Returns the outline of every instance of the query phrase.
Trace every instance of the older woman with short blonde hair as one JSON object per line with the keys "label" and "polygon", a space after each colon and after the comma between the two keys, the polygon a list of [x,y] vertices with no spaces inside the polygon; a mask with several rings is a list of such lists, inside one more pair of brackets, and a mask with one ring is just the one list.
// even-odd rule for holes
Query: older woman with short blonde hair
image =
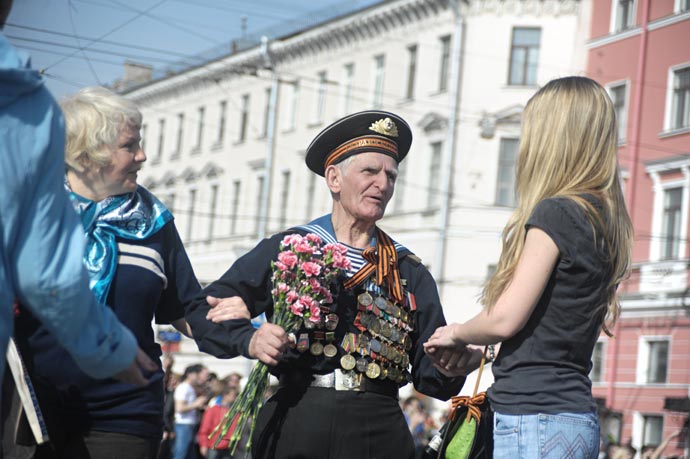
{"label": "older woman with short blonde hair", "polygon": [[[174,223],[172,214],[152,193],[137,184],[137,175],[147,157],[140,145],[141,114],[132,102],[104,88],[86,88],[67,98],[61,104],[66,120],[66,187],[74,207],[81,218],[87,240],[84,262],[88,270],[91,289],[135,335],[140,347],[155,361],[160,361],[161,350],[154,338],[151,322],[171,324],[187,335],[188,329],[184,317],[185,307],[201,290]],[[66,352],[37,322],[27,319],[20,333],[28,337],[25,352],[28,356],[39,402],[44,412],[52,446],[39,448],[37,457],[101,458],[120,457],[147,459],[155,458],[162,435],[163,421],[163,372],[161,368],[148,376],[149,386],[140,388],[113,380],[94,380],[83,374]]]}

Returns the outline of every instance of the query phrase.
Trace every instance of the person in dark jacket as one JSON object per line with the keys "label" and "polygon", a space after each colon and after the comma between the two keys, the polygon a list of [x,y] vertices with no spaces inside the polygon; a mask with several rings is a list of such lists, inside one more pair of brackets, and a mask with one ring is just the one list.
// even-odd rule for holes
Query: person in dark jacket
{"label": "person in dark jacket", "polygon": [[[307,150],[306,163],[312,171],[324,177],[333,199],[332,213],[264,240],[234,264],[219,280],[209,285],[185,313],[200,350],[224,359],[240,355],[258,359],[272,367],[272,373],[279,378],[280,387],[259,412],[252,443],[252,455],[255,459],[293,457],[322,458],[327,451],[330,458],[413,458],[414,443],[397,400],[399,387],[410,382],[422,393],[444,400],[457,393],[464,382],[464,376],[450,377],[435,368],[423,352],[422,345],[436,328],[446,324],[434,279],[426,268],[410,250],[393,240],[377,226],[393,194],[399,162],[407,155],[412,141],[411,129],[403,119],[393,113],[371,110],[350,115],[330,125],[315,138]],[[271,262],[277,259],[282,239],[289,234],[315,234],[325,243],[339,243],[345,245],[351,268],[342,279],[331,305],[321,305],[321,321],[305,321],[290,346],[291,337],[280,327],[269,322],[254,330],[247,317],[213,323],[208,321],[209,305],[206,297],[227,298],[253,317],[265,312],[270,320],[273,311]],[[468,371],[477,367],[482,355],[477,351],[462,349],[456,352]]]}

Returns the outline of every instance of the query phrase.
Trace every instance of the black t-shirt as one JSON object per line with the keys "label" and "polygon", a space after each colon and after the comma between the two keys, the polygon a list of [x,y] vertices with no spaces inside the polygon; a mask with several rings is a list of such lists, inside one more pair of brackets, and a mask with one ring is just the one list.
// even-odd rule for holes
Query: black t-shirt
{"label": "black t-shirt", "polygon": [[[543,294],[524,328],[502,344],[499,355],[493,366],[495,381],[489,392],[490,401],[497,412],[508,414],[565,413],[593,412],[596,408],[591,393],[591,382],[588,376],[593,348],[598,338],[605,310],[606,289],[611,277],[611,264],[596,242],[592,226],[583,208],[571,198],[558,197],[546,199],[538,203],[526,224],[526,228],[535,227],[547,232],[559,250],[559,258]],[[601,211],[601,203],[587,195],[588,201]]]}

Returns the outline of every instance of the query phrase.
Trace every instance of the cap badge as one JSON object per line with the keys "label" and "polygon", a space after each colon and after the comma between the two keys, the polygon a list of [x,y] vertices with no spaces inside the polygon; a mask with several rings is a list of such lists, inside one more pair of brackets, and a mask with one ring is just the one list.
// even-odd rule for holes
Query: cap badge
{"label": "cap badge", "polygon": [[389,118],[385,118],[377,121],[372,124],[369,129],[377,133],[382,134],[389,137],[398,137],[398,132],[397,127],[393,121]]}

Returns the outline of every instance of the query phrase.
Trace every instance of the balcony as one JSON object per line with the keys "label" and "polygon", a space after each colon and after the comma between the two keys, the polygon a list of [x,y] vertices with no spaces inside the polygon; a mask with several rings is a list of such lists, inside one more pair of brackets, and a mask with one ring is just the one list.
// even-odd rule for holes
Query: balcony
{"label": "balcony", "polygon": [[640,263],[633,267],[633,276],[639,275],[639,293],[658,293],[684,291],[688,285],[688,259],[679,259],[677,260],[669,260]]}

